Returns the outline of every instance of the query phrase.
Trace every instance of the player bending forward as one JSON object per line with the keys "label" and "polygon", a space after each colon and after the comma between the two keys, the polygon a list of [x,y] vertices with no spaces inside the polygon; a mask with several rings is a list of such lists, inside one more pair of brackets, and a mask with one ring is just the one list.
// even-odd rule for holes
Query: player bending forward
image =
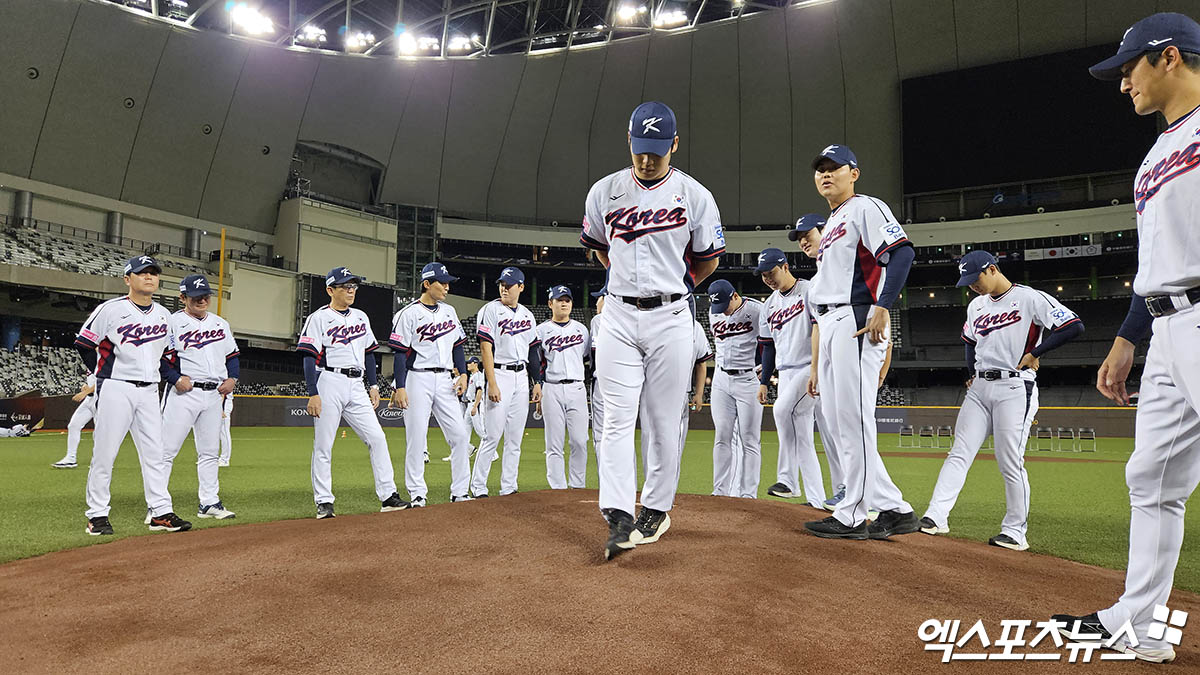
{"label": "player bending forward", "polygon": [[1133,452],[1125,469],[1132,510],[1125,591],[1114,606],[1083,617],[1058,614],[1055,618],[1105,641],[1129,621],[1139,644],[1126,640],[1115,644],[1145,661],[1168,662],[1175,658],[1174,646],[1164,638],[1161,622],[1154,632],[1155,607],[1167,605],[1183,538],[1185,504],[1200,480],[1200,321],[1200,195],[1200,172],[1193,171],[1200,149],[1200,25],[1185,15],[1165,13],[1144,18],[1127,31],[1116,55],[1090,68],[1098,79],[1119,80],[1121,92],[1129,95],[1138,115],[1161,113],[1169,124],[1140,166],[1134,188],[1139,238],[1138,267],[1129,314],[1098,374],[1097,387],[1103,395],[1123,405],[1128,403],[1125,382],[1132,366],[1135,344],[1154,332],[1142,376]]}
{"label": "player bending forward", "polygon": [[984,251],[973,251],[960,260],[958,287],[967,286],[980,295],[969,304],[961,337],[966,344],[968,391],[957,418],[954,444],[939,474],[930,504],[920,522],[922,531],[928,534],[947,534],[949,515],[963,487],[969,468],[988,433],[995,435],[995,457],[1004,481],[1007,509],[999,534],[988,540],[991,545],[1021,551],[1028,549],[1026,536],[1030,496],[1028,476],[1024,466],[1024,444],[1039,406],[1036,376],[1041,356],[1083,333],[1083,324],[1077,316],[1048,294],[1009,281],[998,268],[996,258]]}
{"label": "player bending forward", "polygon": [[709,285],[710,311],[709,320],[715,344],[717,371],[713,375],[710,406],[715,432],[713,451],[713,495],[752,498],[757,496],[761,466],[760,438],[763,412],[763,405],[756,400],[758,384],[754,371],[759,359],[760,319],[764,303],[738,295],[730,282],[720,278]]}
{"label": "player bending forward", "polygon": [[[597,339],[596,378],[604,406],[603,446],[598,455],[600,482],[599,506],[610,527],[604,555],[609,560],[668,525],[678,477],[680,401],[684,400],[693,363],[690,351],[679,347],[688,343],[692,332],[691,290],[714,271],[725,245],[718,210],[710,192],[697,181],[669,165],[672,154],[679,147],[674,113],[663,103],[651,102],[640,105],[631,115],[628,138],[633,164],[594,183],[587,196],[581,240],[608,269],[607,299],[602,332]],[[649,430],[656,440],[647,447],[648,469],[636,526],[632,516],[636,500],[636,456],[633,434],[641,400],[645,399],[643,433]]]}
{"label": "player bending forward", "polygon": [[[458,280],[439,262],[430,262],[422,269],[422,296],[395,315],[389,343],[396,353],[393,361],[395,390],[390,406],[405,409],[406,449],[406,484],[413,507],[424,507],[427,502],[427,487],[424,474],[428,427],[431,413],[435,416],[450,450],[451,477],[450,502],[469,501],[470,463],[469,427],[457,398],[466,390],[468,380],[464,349],[466,336],[454,308],[445,302],[451,283]],[[457,369],[458,377],[452,378],[451,368]]]}
{"label": "player bending forward", "polygon": [[[306,409],[314,419],[314,444],[311,474],[318,519],[334,517],[334,496],[332,492],[331,451],[340,422],[343,418],[367,446],[382,512],[404,510],[410,506],[396,491],[393,469],[386,439],[375,411],[380,401],[375,354],[378,345],[365,312],[352,308],[360,279],[344,266],[331,270],[326,279],[326,289],[331,301],[307,317],[296,349],[303,354],[306,384],[310,397]],[[370,388],[369,396],[361,384],[365,373]]]}
{"label": "player bending forward", "polygon": [[[573,307],[573,295],[568,287],[560,285],[550,288],[548,303],[552,313],[551,319],[537,326],[537,336],[541,349],[545,383],[542,389],[543,397],[539,405],[544,418],[547,479],[551,489],[584,488],[586,484],[588,421],[587,393],[584,383],[584,359],[591,351],[589,331],[581,323],[570,318]],[[564,481],[563,433],[568,433],[570,446],[569,473]]]}

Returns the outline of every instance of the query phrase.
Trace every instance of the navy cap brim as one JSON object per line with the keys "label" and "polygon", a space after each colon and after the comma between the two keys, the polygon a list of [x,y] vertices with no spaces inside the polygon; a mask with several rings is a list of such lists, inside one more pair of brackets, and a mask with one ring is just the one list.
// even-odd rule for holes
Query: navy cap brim
{"label": "navy cap brim", "polygon": [[1121,80],[1121,68],[1131,61],[1135,60],[1146,52],[1143,50],[1136,50],[1134,51],[1118,52],[1117,54],[1102,61],[1090,67],[1089,72],[1093,77],[1099,80],[1110,81]]}
{"label": "navy cap brim", "polygon": [[351,276],[336,281],[333,283],[327,283],[327,287],[337,286],[345,284],[352,282],[359,283],[363,283],[366,281],[365,278],[356,276]]}
{"label": "navy cap brim", "polygon": [[982,272],[982,269],[981,271],[962,275],[956,285],[956,287],[964,287],[974,283],[978,279]]}
{"label": "navy cap brim", "polygon": [[206,288],[202,289],[193,289],[186,291],[180,292],[187,297],[194,298],[208,296],[212,295],[211,289]]}
{"label": "navy cap brim", "polygon": [[436,281],[442,283],[449,283],[454,282],[459,280],[459,278],[451,275],[447,274],[445,275],[438,275],[426,280],[432,281]]}
{"label": "navy cap brim", "polygon": [[712,302],[710,306],[714,313],[724,313],[727,309],[733,298],[731,298],[724,302]]}
{"label": "navy cap brim", "polygon": [[774,268],[783,265],[786,261],[781,262],[773,263],[760,263],[754,270],[755,274],[761,274]]}
{"label": "navy cap brim", "polygon": [[148,269],[154,269],[157,273],[161,274],[162,270],[158,265],[150,263],[142,264],[136,267],[131,268],[126,274],[138,274],[147,270]]}
{"label": "navy cap brim", "polygon": [[823,155],[819,155],[812,161],[811,166],[813,171],[817,170],[818,166],[823,160],[827,160],[835,163],[839,168],[848,164],[846,163],[842,163],[835,159],[831,157]]}
{"label": "navy cap brim", "polygon": [[655,139],[631,137],[631,149],[634,154],[651,154],[662,157],[670,153],[674,143],[674,139]]}

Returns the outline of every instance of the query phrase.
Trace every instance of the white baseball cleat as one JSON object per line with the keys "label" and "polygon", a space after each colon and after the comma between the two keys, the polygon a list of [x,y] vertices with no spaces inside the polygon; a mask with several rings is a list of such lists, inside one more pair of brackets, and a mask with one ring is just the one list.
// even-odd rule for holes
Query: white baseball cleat
{"label": "white baseball cleat", "polygon": [[221,467],[229,467],[230,465],[230,460],[228,459],[219,459],[218,462],[218,466]]}
{"label": "white baseball cleat", "polygon": [[932,535],[946,534],[950,531],[948,526],[939,526],[932,518],[926,517],[922,517],[919,522],[920,524],[920,531],[927,534]]}
{"label": "white baseball cleat", "polygon": [[235,513],[225,508],[222,502],[218,501],[217,503],[210,505],[201,505],[198,510],[197,518],[227,519],[235,518]]}
{"label": "white baseball cleat", "polygon": [[1176,654],[1173,648],[1169,647],[1161,649],[1148,647],[1144,645],[1133,647],[1127,644],[1123,644],[1120,650],[1127,654],[1133,654],[1138,660],[1142,660],[1151,663],[1168,663],[1174,661]]}
{"label": "white baseball cleat", "polygon": [[52,467],[58,469],[68,469],[77,467],[77,463],[74,459],[64,458],[52,464]]}

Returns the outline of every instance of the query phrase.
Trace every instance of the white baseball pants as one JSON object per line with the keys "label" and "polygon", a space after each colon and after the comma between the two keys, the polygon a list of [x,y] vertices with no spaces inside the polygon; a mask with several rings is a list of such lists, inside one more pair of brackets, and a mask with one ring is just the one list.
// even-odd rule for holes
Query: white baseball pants
{"label": "white baseball pants", "polygon": [[854,336],[865,324],[870,307],[862,305],[833,308],[818,318],[820,336],[818,374],[818,389],[827,406],[827,420],[833,425],[846,486],[846,497],[837,505],[834,515],[844,525],[855,527],[866,520],[868,508],[909,513],[913,508],[904,500],[900,490],[891,479],[878,452],[875,413],[879,374],[886,354],[886,343],[872,343],[866,335]]}
{"label": "white baseball pants", "polygon": [[1125,591],[1115,605],[1098,613],[1105,627],[1114,632],[1129,620],[1140,642],[1151,648],[1167,648],[1165,641],[1148,638],[1154,605],[1167,605],[1184,535],[1185,504],[1200,482],[1200,350],[1196,349],[1200,339],[1200,311],[1193,306],[1173,315],[1154,319],[1151,344],[1142,376],[1135,428],[1135,449],[1125,468],[1132,510]]}
{"label": "white baseball pants", "polygon": [[494,371],[501,394],[501,401],[497,403],[485,397],[481,412],[485,415],[484,425],[486,433],[479,446],[471,479],[471,492],[476,495],[488,495],[487,483],[493,458],[498,450],[502,437],[504,441],[501,469],[500,494],[505,495],[518,491],[518,475],[521,446],[529,412],[530,389],[527,371],[514,371],[496,367]]}
{"label": "white baseball pants", "polygon": [[[543,394],[542,407],[544,421],[547,479],[551,489],[582,488],[586,485],[588,422],[586,388],[582,382],[558,383],[545,382],[542,389]],[[570,450],[569,477],[564,481],[564,432],[568,433]]]}
{"label": "white baseball pants", "polygon": [[139,387],[129,382],[104,378],[97,381],[97,408],[95,429],[93,433],[93,454],[87,478],[86,497],[88,508],[85,515],[89,518],[109,515],[110,508],[110,490],[112,471],[116,456],[127,433],[132,435],[138,453],[146,502],[152,516],[161,516],[173,510],[168,488],[169,475],[163,460],[163,424],[156,385]]}
{"label": "white baseball pants", "polygon": [[231,430],[231,412],[227,412],[222,419],[221,430],[219,441],[219,460],[228,463],[231,458],[232,445]]}
{"label": "white baseball pants", "polygon": [[180,393],[172,386],[168,385],[163,394],[164,454],[163,459],[168,478],[173,468],[173,463],[189,433],[193,431],[197,457],[198,494],[200,507],[220,502],[218,472],[219,440],[222,423],[221,417],[222,397],[216,390],[207,391],[194,388],[186,393]]}
{"label": "white baseball pants", "polygon": [[840,485],[844,487],[845,483],[839,454],[837,450],[837,441],[834,429],[825,415],[822,404],[824,396],[818,396],[814,403],[814,413],[817,429],[819,433],[829,469],[831,490],[836,494]]}
{"label": "white baseball pants", "polygon": [[[463,419],[468,435],[472,429],[482,442],[485,435],[484,412],[484,406],[482,402],[476,414],[472,416],[471,411],[474,404],[472,402],[463,404],[464,408],[463,413]],[[468,436],[468,444],[470,444],[470,437]]]}
{"label": "white baseball pants", "polygon": [[428,490],[425,478],[425,455],[430,416],[434,415],[450,448],[451,482],[450,497],[458,497],[468,495],[470,475],[470,429],[463,417],[460,403],[454,391],[454,380],[448,372],[409,371],[406,382],[409,404],[404,413],[406,447],[405,466],[406,487],[411,499],[427,496]]}
{"label": "white baseball pants", "polygon": [[604,405],[598,381],[598,377],[594,377],[592,387],[592,397],[591,401],[592,411],[592,420],[591,424],[592,428],[593,448],[594,453],[599,457],[603,433]]}
{"label": "white baseball pants", "polygon": [[[713,495],[754,498],[757,494],[761,465],[761,431],[763,407],[757,400],[759,383],[753,371],[734,376],[718,368],[713,375],[710,402],[710,408],[715,430],[713,453]],[[740,441],[741,452],[736,452],[734,438]]]}
{"label": "white baseball pants", "polygon": [[948,518],[964,485],[968,471],[979,449],[990,433],[994,435],[996,460],[1005,484],[1006,512],[1000,531],[1022,544],[1028,543],[1026,537],[1030,495],[1028,477],[1024,464],[1024,449],[1030,426],[1038,410],[1038,393],[1035,381],[1015,378],[988,381],[977,377],[968,391],[956,420],[954,444],[940,472],[926,516],[942,526],[948,526]]}
{"label": "white baseball pants", "polygon": [[798,493],[802,481],[804,497],[811,506],[821,509],[826,498],[821,467],[815,450],[814,423],[814,399],[806,393],[811,368],[791,368],[779,371],[778,395],[773,408],[773,414],[778,434],[779,448],[777,464],[777,481],[786,485],[793,494]]}
{"label": "white baseball pants", "polygon": [[330,371],[321,371],[316,385],[322,404],[320,417],[314,419],[314,446],[311,463],[311,473],[315,503],[333,503],[331,457],[332,447],[340,424],[343,419],[367,446],[372,467],[376,494],[381,502],[396,492],[393,468],[385,436],[361,379],[355,379]]}
{"label": "white baseball pants", "polygon": [[646,475],[641,500],[645,507],[663,511],[671,510],[677,486],[681,450],[680,405],[685,399],[694,364],[691,349],[681,348],[692,341],[692,318],[687,301],[683,299],[652,309],[642,310],[614,298],[605,306],[605,329],[597,341],[597,379],[604,405],[603,426],[603,450],[597,453],[600,478],[600,509],[617,509],[630,514],[635,513],[637,455],[634,445],[634,429],[641,403],[644,398],[642,425],[646,459]]}
{"label": "white baseball pants", "polygon": [[81,433],[86,424],[94,418],[96,410],[96,395],[90,395],[83,400],[72,414],[67,426],[67,447],[65,459],[75,463],[77,459],[78,446],[81,440]]}

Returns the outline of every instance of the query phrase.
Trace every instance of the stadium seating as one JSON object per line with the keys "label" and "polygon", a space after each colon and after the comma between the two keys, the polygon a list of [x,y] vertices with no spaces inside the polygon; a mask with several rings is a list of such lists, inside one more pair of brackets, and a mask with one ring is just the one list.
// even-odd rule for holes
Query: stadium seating
{"label": "stadium seating", "polygon": [[[84,240],[28,228],[11,228],[3,231],[3,235],[0,239],[4,261],[10,264],[24,265],[63,270],[81,274],[105,276],[122,276],[125,263],[131,257],[144,252],[91,240]],[[198,263],[160,255],[160,262],[169,267],[187,273],[208,273],[207,269]]]}
{"label": "stadium seating", "polygon": [[56,396],[76,393],[84,381],[86,370],[77,352],[71,347],[52,347],[20,344],[16,352],[0,351],[0,397],[12,397],[38,390],[45,396]]}

